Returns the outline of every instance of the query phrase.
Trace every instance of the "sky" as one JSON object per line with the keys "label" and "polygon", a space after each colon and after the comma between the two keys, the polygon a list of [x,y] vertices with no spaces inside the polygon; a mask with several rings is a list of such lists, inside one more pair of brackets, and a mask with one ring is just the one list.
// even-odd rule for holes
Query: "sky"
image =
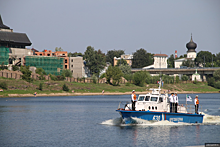
{"label": "sky", "polygon": [[131,54],[142,48],[148,52],[156,54],[161,53],[169,56],[177,50],[178,57],[179,56],[187,53],[186,43],[189,43],[192,34],[193,40],[197,45],[196,51],[209,51],[214,54],[220,52],[220,0],[161,0],[0,0],[0,14],[4,24],[8,26],[16,32],[22,33],[26,33],[32,43],[28,48],[34,48],[40,51],[45,49],[54,51],[56,47],[60,47],[65,51],[74,53],[77,52],[85,53],[87,46],[92,46],[96,50],[100,50],[105,53],[110,50],[124,50],[126,54]]}

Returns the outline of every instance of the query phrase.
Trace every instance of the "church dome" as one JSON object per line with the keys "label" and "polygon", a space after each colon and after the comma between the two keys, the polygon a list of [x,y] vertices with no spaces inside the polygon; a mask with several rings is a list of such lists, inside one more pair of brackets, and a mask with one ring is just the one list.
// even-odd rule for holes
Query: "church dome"
{"label": "church dome", "polygon": [[189,43],[186,44],[186,48],[188,49],[188,52],[195,52],[195,50],[197,46],[197,44],[193,42],[192,38],[192,34],[191,36],[191,39]]}

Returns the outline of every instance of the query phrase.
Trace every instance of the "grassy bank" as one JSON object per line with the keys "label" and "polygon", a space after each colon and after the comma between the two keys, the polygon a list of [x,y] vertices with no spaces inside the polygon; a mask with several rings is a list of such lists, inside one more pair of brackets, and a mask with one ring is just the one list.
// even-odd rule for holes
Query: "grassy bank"
{"label": "grassy bank", "polygon": [[[0,92],[0,96],[2,97],[6,97],[10,94],[34,94],[32,93],[36,92],[39,94],[61,93],[68,93],[63,91],[61,87],[65,84],[64,83],[68,86],[70,90],[69,93],[73,93],[72,92],[73,89],[76,93],[101,93],[103,89],[104,91],[105,89],[105,93],[121,93],[130,92],[134,89],[138,92],[145,92],[150,88],[156,88],[159,86],[156,84],[148,84],[144,87],[140,87],[132,84],[126,85],[127,84],[122,84],[119,86],[114,86],[107,84],[82,83],[69,82],[61,81],[34,81],[31,83],[29,83],[23,80],[8,79],[4,78],[0,78],[0,83],[2,82],[6,82],[8,86],[8,89],[3,91],[4,92]],[[209,86],[205,83],[199,83],[195,84],[191,83],[184,84],[180,83],[182,84],[164,84],[163,90],[169,90],[182,93],[186,92],[209,93],[215,93],[219,92],[219,90]],[[42,91],[38,90],[40,82],[41,83],[43,83],[43,89]]]}

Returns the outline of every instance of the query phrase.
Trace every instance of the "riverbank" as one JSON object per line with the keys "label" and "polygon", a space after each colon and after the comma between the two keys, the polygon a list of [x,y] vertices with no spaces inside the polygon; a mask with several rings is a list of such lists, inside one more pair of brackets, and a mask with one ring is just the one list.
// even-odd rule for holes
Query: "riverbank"
{"label": "riverbank", "polygon": [[[43,93],[37,94],[36,97],[42,97],[59,96],[87,96],[91,95],[89,96],[98,95],[129,95],[132,93],[130,92],[123,92],[125,93],[120,92],[116,92],[112,93],[108,92],[104,93],[104,94],[100,92],[101,93],[71,93],[65,92],[67,93],[47,93],[49,94]],[[179,94],[185,94],[202,93],[220,93],[216,91],[217,92],[204,92],[188,91],[170,91],[170,93],[175,93],[175,92]],[[7,94],[9,95],[5,97],[34,97],[36,96],[33,94]],[[151,91],[139,92],[137,90],[136,94],[145,94]],[[167,90],[163,89],[160,91],[166,91],[167,93]],[[4,97],[3,95],[0,95],[0,97]]]}
{"label": "riverbank", "polygon": [[[3,92],[0,92],[0,97],[34,97],[34,93],[37,92],[37,96],[69,96],[92,95],[102,95],[102,91],[104,90],[104,95],[130,95],[132,90],[136,90],[137,95],[138,94],[144,94],[148,93],[150,88],[158,88],[158,84],[147,84],[143,87],[140,87],[133,84],[122,84],[119,86],[114,86],[107,84],[82,83],[71,82],[63,81],[34,81],[31,83],[29,83],[23,80],[19,80],[11,79],[0,78],[0,82],[4,82],[3,81],[7,83],[7,90],[3,90]],[[207,83],[199,83],[195,84],[191,83],[187,83],[167,84],[165,83],[161,91],[163,93],[168,91],[173,92],[190,94],[191,93],[219,93],[220,89],[216,89],[207,85]],[[68,92],[63,91],[61,87],[65,84],[68,86],[69,90]],[[42,89],[43,90],[39,90],[39,86],[41,82],[43,86]]]}

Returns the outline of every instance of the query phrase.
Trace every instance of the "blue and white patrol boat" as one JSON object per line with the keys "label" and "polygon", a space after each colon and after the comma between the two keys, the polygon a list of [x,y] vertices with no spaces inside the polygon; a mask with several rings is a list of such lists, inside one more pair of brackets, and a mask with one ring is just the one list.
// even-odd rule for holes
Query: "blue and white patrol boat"
{"label": "blue and white patrol boat", "polygon": [[139,95],[137,101],[135,105],[135,111],[132,111],[132,104],[130,103],[125,104],[124,108],[120,108],[121,103],[119,103],[119,108],[115,111],[119,112],[125,124],[129,124],[134,122],[132,118],[136,118],[142,119],[150,121],[161,121],[166,120],[168,121],[178,123],[176,122],[193,123],[203,123],[203,116],[205,115],[195,113],[195,109],[194,105],[182,104],[177,106],[177,113],[170,112],[170,104],[168,96],[168,94],[161,94],[160,90],[161,92],[160,85],[158,89],[149,89],[153,91],[152,92],[147,94],[141,95]]}

